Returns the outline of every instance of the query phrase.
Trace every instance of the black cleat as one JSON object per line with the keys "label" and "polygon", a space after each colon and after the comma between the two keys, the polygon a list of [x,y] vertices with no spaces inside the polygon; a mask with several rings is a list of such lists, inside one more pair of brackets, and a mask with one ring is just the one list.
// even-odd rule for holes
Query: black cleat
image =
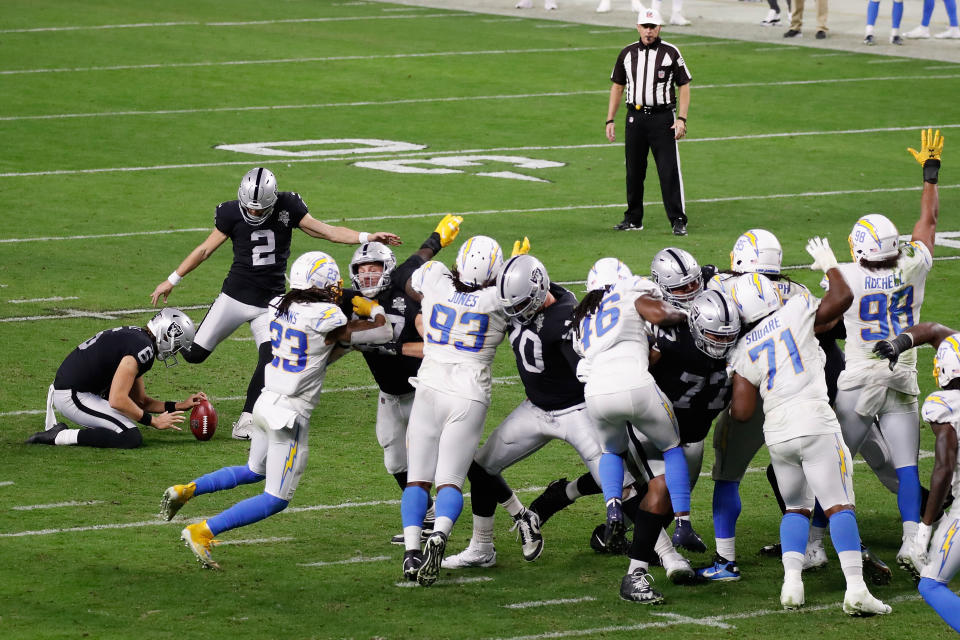
{"label": "black cleat", "polygon": [[781,545],[778,541],[778,543],[766,545],[759,550],[759,553],[761,556],[773,558],[778,558],[778,559],[782,557],[782,550]]}
{"label": "black cleat", "polygon": [[570,505],[574,502],[567,497],[566,488],[569,483],[566,478],[561,478],[550,483],[541,495],[536,498],[527,509],[534,512],[539,516],[541,527],[554,514]]}
{"label": "black cleat", "polygon": [[783,38],[798,38],[803,36],[800,30],[790,29],[784,33]]}
{"label": "black cleat", "polygon": [[892,577],[892,573],[889,567],[867,547],[861,543],[861,552],[864,577],[870,580],[871,583],[878,586],[882,586],[890,584]]}
{"label": "black cleat", "polygon": [[673,224],[673,234],[676,236],[685,236],[688,234],[686,224],[678,221]]}
{"label": "black cleat", "polygon": [[29,437],[26,441],[27,444],[38,444],[55,445],[55,441],[57,434],[69,428],[67,424],[63,423],[58,423],[48,430],[38,432]]}
{"label": "black cleat", "polygon": [[590,546],[595,552],[603,554],[621,555],[626,554],[631,544],[630,540],[626,536],[625,530],[618,536],[614,536],[608,546],[605,542],[606,524],[600,524],[593,530],[590,540]]}
{"label": "black cleat", "polygon": [[664,598],[659,592],[652,588],[653,577],[644,569],[638,567],[623,577],[619,592],[621,599],[635,602],[643,604],[659,604],[663,602]]}
{"label": "black cleat", "polygon": [[613,227],[614,230],[623,231],[636,231],[643,230],[643,226],[642,223],[634,223],[625,220],[618,224]]}
{"label": "black cleat", "polygon": [[406,550],[403,557],[402,570],[404,578],[409,581],[416,581],[418,572],[424,561],[422,553],[418,550]]}
{"label": "black cleat", "polygon": [[692,552],[699,553],[706,552],[707,548],[701,537],[697,534],[689,520],[684,520],[677,517],[674,532],[672,538],[673,547],[685,549]]}

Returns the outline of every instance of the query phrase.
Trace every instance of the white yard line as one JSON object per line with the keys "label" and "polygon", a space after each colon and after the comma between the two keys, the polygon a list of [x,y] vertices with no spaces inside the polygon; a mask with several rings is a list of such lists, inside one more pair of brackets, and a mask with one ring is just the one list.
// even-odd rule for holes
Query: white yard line
{"label": "white yard line", "polygon": [[78,300],[79,296],[71,296],[65,297],[55,296],[53,297],[23,299],[8,300],[9,303],[14,304],[19,304],[39,302],[48,302],[70,300]]}
{"label": "white yard line", "polygon": [[0,481],[0,487],[7,486],[11,486],[15,484],[15,482],[13,481]]}
{"label": "white yard line", "polygon": [[592,596],[583,596],[585,597],[558,599],[538,601],[532,601],[503,605],[504,608],[513,609],[522,609],[545,606],[572,604],[583,602],[590,602],[598,599]]}
{"label": "white yard line", "polygon": [[292,537],[268,537],[264,538],[244,539],[219,541],[216,546],[238,545],[257,544],[261,544],[283,542],[287,542],[295,539]]}
{"label": "white yard line", "polygon": [[362,563],[366,563],[379,562],[391,560],[391,556],[374,556],[372,557],[355,557],[343,560],[333,561],[320,561],[308,563],[298,563],[298,566],[305,567],[316,567]]}
{"label": "white yard line", "polygon": [[[476,577],[466,577],[447,579],[443,579],[437,580],[433,586],[459,585],[487,582],[493,581],[493,578],[486,576],[480,576]],[[395,587],[406,588],[411,588],[419,586],[418,583],[408,581],[395,583]]]}
{"label": "white yard line", "polygon": [[54,503],[30,505],[12,506],[10,509],[20,511],[26,511],[44,509],[79,506],[87,506],[104,503],[100,500],[88,500],[86,501],[70,501]]}

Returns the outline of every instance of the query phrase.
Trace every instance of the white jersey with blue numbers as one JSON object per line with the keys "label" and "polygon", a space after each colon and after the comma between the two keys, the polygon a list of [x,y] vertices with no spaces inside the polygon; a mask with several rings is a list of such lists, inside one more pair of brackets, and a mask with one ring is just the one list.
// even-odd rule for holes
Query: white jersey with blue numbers
{"label": "white jersey with blue numbers", "polygon": [[456,291],[449,270],[439,261],[429,261],[416,270],[410,278],[410,287],[423,295],[421,306],[423,329],[424,357],[414,384],[426,386],[438,391],[489,404],[492,383],[491,366],[497,347],[506,335],[507,318],[498,300],[495,286],[468,293]]}
{"label": "white jersey with blue numbers", "polygon": [[[795,296],[775,312],[759,322],[754,328],[742,336],[732,357],[732,365],[737,373],[759,389],[762,398],[765,417],[764,429],[767,445],[801,436],[840,432],[840,426],[829,407],[824,372],[824,356],[813,330],[815,316],[820,300],[806,292]],[[824,408],[832,419],[828,421],[819,419]],[[805,408],[804,403],[811,403],[818,406]]]}
{"label": "white jersey with blue numbers", "polygon": [[[960,441],[960,390],[943,390],[930,394],[924,402],[921,410],[923,419],[929,423],[949,424],[957,433],[958,441]],[[958,455],[956,467],[953,472],[952,493],[955,497],[960,494],[960,459]]]}
{"label": "white jersey with blue numbers", "polygon": [[584,393],[586,397],[623,391],[654,383],[652,375],[648,371],[650,344],[652,333],[651,325],[642,318],[635,308],[635,301],[642,295],[662,299],[660,288],[650,280],[635,275],[632,279],[618,281],[607,291],[596,310],[582,319],[578,327],[579,335],[575,334],[574,349],[584,358],[577,372],[586,383]]}
{"label": "white jersey with blue numbers", "polygon": [[892,372],[889,368],[887,360],[876,356],[872,351],[878,341],[894,338],[908,328],[920,322],[920,311],[924,296],[926,277],[932,267],[932,258],[927,246],[920,242],[901,244],[901,255],[895,268],[871,271],[853,263],[840,264],[839,268],[854,295],[854,301],[843,316],[847,335],[845,346],[846,367],[838,381],[838,388],[844,390],[852,389],[868,384],[882,384],[901,392],[913,395],[920,394],[917,383],[916,350],[909,350],[902,352]]}
{"label": "white jersey with blue numbers", "polygon": [[[337,344],[327,344],[326,335],[347,323],[347,319],[337,306],[329,303],[292,303],[286,313],[274,317],[269,325],[273,359],[266,367],[264,390],[288,397],[300,413],[308,416],[318,403],[327,367],[329,355]],[[278,297],[270,302],[272,308],[281,301]]]}
{"label": "white jersey with blue numbers", "polygon": [[[809,289],[803,284],[785,278],[775,279],[772,277],[768,276],[780,295],[781,299],[784,303],[793,297],[801,293],[810,293]],[[741,274],[729,272],[725,272],[714,275],[707,283],[707,288],[719,291],[729,296],[732,296],[732,289],[736,279]]]}

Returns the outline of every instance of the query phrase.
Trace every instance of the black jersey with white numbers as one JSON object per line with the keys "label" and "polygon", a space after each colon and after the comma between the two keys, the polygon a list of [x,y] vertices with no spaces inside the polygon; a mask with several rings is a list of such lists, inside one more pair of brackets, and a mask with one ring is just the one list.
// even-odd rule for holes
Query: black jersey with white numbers
{"label": "black jersey with white numbers", "polygon": [[571,292],[558,285],[551,283],[550,292],[557,300],[536,315],[526,326],[511,318],[508,327],[509,337],[515,356],[520,377],[524,385],[527,398],[536,406],[547,411],[564,409],[584,402],[583,385],[576,377],[576,369],[579,359],[573,348],[570,333],[573,315],[577,300]]}
{"label": "black jersey with white numbers", "polygon": [[232,240],[234,259],[221,290],[231,297],[246,304],[265,307],[274,296],[283,294],[286,288],[284,276],[290,252],[292,230],[298,226],[308,210],[300,195],[294,192],[279,192],[273,213],[263,224],[255,226],[247,222],[241,212],[239,201],[233,200],[221,203],[215,211],[215,227]]}
{"label": "black jersey with white numbers", "polygon": [[125,326],[102,331],[81,344],[71,352],[59,367],[54,382],[54,388],[60,390],[71,390],[94,393],[106,397],[117,369],[122,359],[128,355],[136,358],[138,370],[137,377],[141,376],[152,368],[155,358],[155,348],[153,339],[143,327]]}
{"label": "black jersey with white numbers", "polygon": [[[405,286],[410,277],[425,261],[423,257],[415,253],[392,271],[390,285],[377,296],[377,302],[383,307],[386,316],[393,326],[393,341],[403,343],[422,342],[422,338],[416,329],[415,320],[420,311],[420,303],[409,297],[405,292]],[[373,352],[364,352],[363,355],[374,378],[382,391],[394,395],[402,395],[415,391],[408,379],[417,375],[422,359],[416,357],[400,355],[389,355]],[[345,289],[341,307],[347,317],[352,317],[352,298],[356,295],[362,295],[358,290]]]}
{"label": "black jersey with white numbers", "polygon": [[671,400],[680,428],[680,435],[683,443],[699,442],[705,438],[713,421],[729,402],[732,382],[728,373],[726,359],[718,360],[710,357],[697,348],[688,325],[684,323],[670,328],[655,327],[654,348],[662,354],[658,362],[649,369],[660,389]]}

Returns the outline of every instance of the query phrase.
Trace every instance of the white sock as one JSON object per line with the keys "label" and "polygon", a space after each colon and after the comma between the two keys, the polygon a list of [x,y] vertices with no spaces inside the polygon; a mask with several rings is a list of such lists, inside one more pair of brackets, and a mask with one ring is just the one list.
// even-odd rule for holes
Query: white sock
{"label": "white sock", "polygon": [[802,582],[802,569],[785,569],[784,582]]}
{"label": "white sock", "polygon": [[645,561],[631,559],[630,564],[628,568],[628,573],[632,573],[637,567],[647,570],[649,567],[649,563]]}
{"label": "white sock", "polygon": [[908,521],[904,521],[902,524],[903,538],[914,538],[918,528],[918,522]]}
{"label": "white sock", "polygon": [[840,551],[838,554],[842,570],[847,581],[848,588],[853,588],[859,586],[865,587],[862,576],[862,557],[860,551]]}
{"label": "white sock", "polygon": [[421,544],[420,540],[422,527],[418,525],[410,525],[412,526],[404,527],[403,531],[405,548],[407,550],[421,550]]}
{"label": "white sock", "polygon": [[519,500],[515,493],[512,493],[509,499],[505,502],[500,504],[502,505],[514,519],[523,513],[524,509],[523,504]]}
{"label": "white sock", "polygon": [[575,480],[574,482],[570,482],[566,485],[565,492],[568,499],[572,501],[576,501],[580,497],[583,495],[579,492],[578,484]]}
{"label": "white sock", "polygon": [[69,446],[77,444],[79,429],[66,429],[56,434],[55,439],[55,445],[60,446]]}
{"label": "white sock", "polygon": [[439,531],[445,534],[445,535],[449,535],[455,522],[448,517],[444,516],[440,516],[436,518],[434,527],[434,531]]}
{"label": "white sock", "polygon": [[476,544],[493,544],[494,538],[494,516],[486,517],[473,515],[473,534],[470,545]]}
{"label": "white sock", "polygon": [[865,36],[875,35],[874,34],[874,25],[866,25],[865,30]]}
{"label": "white sock", "polygon": [[808,543],[813,542],[819,542],[822,546],[822,541],[825,534],[826,529],[821,527],[810,526],[808,537]]}
{"label": "white sock", "polygon": [[667,554],[676,553],[676,551],[672,543],[670,535],[663,529],[661,528],[657,541],[655,545],[655,550],[658,556],[662,557]]}
{"label": "white sock", "polygon": [[735,546],[735,537],[729,538],[715,538],[716,548],[717,553],[725,559],[729,561],[735,561],[736,557]]}
{"label": "white sock", "polygon": [[789,576],[791,572],[795,572],[799,575],[802,569],[805,554],[798,552],[791,551],[783,553],[782,557],[782,561],[785,571],[785,576]]}

